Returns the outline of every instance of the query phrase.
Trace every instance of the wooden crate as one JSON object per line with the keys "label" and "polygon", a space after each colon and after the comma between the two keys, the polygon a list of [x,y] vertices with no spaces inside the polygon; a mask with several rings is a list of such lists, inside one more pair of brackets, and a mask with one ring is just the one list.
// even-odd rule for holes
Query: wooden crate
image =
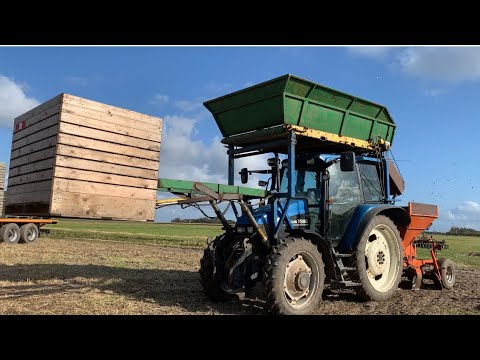
{"label": "wooden crate", "polygon": [[15,119],[6,201],[6,213],[14,215],[40,215],[85,218],[104,218],[146,220],[154,220],[162,125],[162,119],[66,94],[60,94]]}

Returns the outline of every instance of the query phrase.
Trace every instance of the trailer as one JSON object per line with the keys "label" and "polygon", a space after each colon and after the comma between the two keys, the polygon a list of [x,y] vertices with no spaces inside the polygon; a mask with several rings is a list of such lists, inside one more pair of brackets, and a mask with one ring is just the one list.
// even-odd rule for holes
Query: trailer
{"label": "trailer", "polygon": [[39,238],[43,226],[50,224],[57,224],[59,220],[48,218],[24,217],[8,216],[4,218],[0,218],[0,241],[2,241],[8,245],[13,245],[19,243],[30,244],[35,242]]}

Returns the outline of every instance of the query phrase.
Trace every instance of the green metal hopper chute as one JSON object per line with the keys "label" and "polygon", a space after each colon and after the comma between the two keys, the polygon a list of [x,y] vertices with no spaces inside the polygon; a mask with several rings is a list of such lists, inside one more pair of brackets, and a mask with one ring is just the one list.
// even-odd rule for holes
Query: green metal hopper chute
{"label": "green metal hopper chute", "polygon": [[294,130],[298,135],[323,140],[311,146],[331,146],[344,150],[349,147],[359,149],[372,149],[374,143],[392,144],[396,126],[386,107],[315,83],[292,75],[285,75],[263,83],[205,102],[205,107],[212,113],[223,136],[222,143],[242,146],[247,144],[279,138],[285,136],[289,130]]}

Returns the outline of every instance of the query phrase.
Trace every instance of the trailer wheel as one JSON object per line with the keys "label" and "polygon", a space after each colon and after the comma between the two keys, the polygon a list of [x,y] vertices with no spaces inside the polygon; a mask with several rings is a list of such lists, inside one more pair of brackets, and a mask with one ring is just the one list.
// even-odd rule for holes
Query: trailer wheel
{"label": "trailer wheel", "polygon": [[38,228],[35,224],[31,223],[27,223],[29,224],[25,224],[20,227],[20,243],[30,244],[31,243],[35,242],[38,238],[39,232]]}
{"label": "trailer wheel", "polygon": [[13,245],[19,242],[20,236],[20,229],[18,225],[14,223],[10,223],[3,225],[0,229],[0,238],[4,243],[9,245]]}
{"label": "trailer wheel", "polygon": [[359,242],[355,251],[355,264],[356,270],[353,275],[354,280],[359,281],[361,285],[355,288],[358,295],[365,300],[382,301],[389,299],[395,292],[401,280],[403,253],[400,234],[396,226],[390,218],[380,215],[374,218],[367,226]]}
{"label": "trailer wheel", "polygon": [[438,260],[438,265],[440,269],[441,278],[441,282],[443,286],[445,289],[452,289],[455,283],[455,267],[453,263],[450,259],[444,258],[442,258]]}
{"label": "trailer wheel", "polygon": [[308,314],[316,309],[320,301],[324,287],[325,275],[324,264],[321,255],[316,246],[308,240],[301,238],[286,238],[284,242],[274,247],[269,254],[264,270],[265,274],[264,279],[264,285],[267,296],[267,302],[270,307],[275,313],[287,315],[301,315]]}
{"label": "trailer wheel", "polygon": [[[215,276],[215,271],[214,262],[211,250],[208,246],[204,251],[203,257],[200,261],[200,267],[199,271],[200,277],[200,281],[205,293],[209,299],[214,302],[223,302],[231,300],[238,299],[238,295],[226,293],[221,286],[221,280]],[[214,240],[215,241],[219,240],[218,239]]]}

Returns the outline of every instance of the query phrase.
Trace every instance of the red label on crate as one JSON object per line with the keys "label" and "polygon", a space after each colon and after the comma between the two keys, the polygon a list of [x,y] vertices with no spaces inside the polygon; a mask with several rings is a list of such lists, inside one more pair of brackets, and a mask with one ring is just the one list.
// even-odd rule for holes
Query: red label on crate
{"label": "red label on crate", "polygon": [[24,120],[16,124],[15,128],[15,132],[22,130],[26,127],[26,120]]}

